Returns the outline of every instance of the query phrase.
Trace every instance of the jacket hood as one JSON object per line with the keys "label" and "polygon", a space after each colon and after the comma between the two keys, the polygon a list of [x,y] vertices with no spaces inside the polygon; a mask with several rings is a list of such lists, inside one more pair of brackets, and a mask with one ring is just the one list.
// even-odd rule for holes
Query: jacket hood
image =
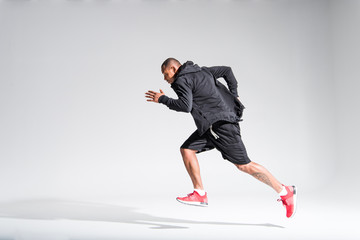
{"label": "jacket hood", "polygon": [[188,61],[184,63],[178,70],[175,77],[177,78],[182,75],[190,73],[192,73],[196,72],[201,71],[201,69],[196,63],[195,65],[192,61]]}

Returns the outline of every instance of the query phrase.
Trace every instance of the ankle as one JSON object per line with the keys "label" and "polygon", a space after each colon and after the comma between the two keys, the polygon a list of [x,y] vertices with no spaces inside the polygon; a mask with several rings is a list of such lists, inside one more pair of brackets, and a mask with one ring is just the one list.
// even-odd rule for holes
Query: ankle
{"label": "ankle", "polygon": [[204,189],[194,189],[194,191],[196,191],[200,196],[204,196],[206,193]]}
{"label": "ankle", "polygon": [[284,196],[287,195],[287,191],[285,187],[286,186],[282,186],[282,188],[280,192],[279,193],[280,196]]}

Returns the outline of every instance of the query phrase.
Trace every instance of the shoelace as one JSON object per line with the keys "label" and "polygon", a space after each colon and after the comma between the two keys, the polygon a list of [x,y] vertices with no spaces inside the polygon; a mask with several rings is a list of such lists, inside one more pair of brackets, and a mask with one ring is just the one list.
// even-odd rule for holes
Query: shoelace
{"label": "shoelace", "polygon": [[280,198],[281,199],[277,199],[278,202],[282,202],[283,206],[286,207],[285,200],[284,200]]}

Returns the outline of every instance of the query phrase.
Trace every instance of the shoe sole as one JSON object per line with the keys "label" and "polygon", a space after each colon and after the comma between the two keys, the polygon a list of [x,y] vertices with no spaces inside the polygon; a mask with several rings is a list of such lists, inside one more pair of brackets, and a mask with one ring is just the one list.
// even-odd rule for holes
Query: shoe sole
{"label": "shoe sole", "polygon": [[298,191],[296,187],[295,186],[291,186],[293,187],[293,198],[294,206],[294,210],[293,214],[288,218],[291,218],[295,215],[297,207],[297,197]]}
{"label": "shoe sole", "polygon": [[177,199],[176,199],[177,201],[183,204],[194,206],[203,207],[208,207],[208,203],[202,202],[188,202]]}

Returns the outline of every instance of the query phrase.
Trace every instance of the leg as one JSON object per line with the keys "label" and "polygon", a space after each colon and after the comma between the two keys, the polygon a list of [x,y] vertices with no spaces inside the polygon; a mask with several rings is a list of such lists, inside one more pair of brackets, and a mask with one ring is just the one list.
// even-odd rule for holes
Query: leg
{"label": "leg", "polygon": [[213,140],[214,144],[218,150],[222,153],[223,158],[228,160],[234,164],[238,169],[251,175],[257,179],[273,188],[276,192],[280,193],[282,189],[282,184],[278,181],[275,178],[268,170],[262,166],[250,160],[247,154],[247,152],[241,137],[239,124],[229,123],[220,123],[214,125],[216,133],[221,136],[217,139]]}
{"label": "leg", "polygon": [[236,164],[235,165],[238,169],[242,171],[251,175],[260,181],[268,185],[274,189],[277,193],[280,193],[282,189],[282,185],[266,168],[261,165],[254,162],[250,162],[250,163],[242,165]]}
{"label": "leg", "polygon": [[187,149],[183,148],[180,148],[180,151],[187,171],[192,181],[194,188],[195,189],[199,189],[203,190],[204,189],[203,186],[200,173],[200,169],[198,161],[196,155],[196,150]]}

